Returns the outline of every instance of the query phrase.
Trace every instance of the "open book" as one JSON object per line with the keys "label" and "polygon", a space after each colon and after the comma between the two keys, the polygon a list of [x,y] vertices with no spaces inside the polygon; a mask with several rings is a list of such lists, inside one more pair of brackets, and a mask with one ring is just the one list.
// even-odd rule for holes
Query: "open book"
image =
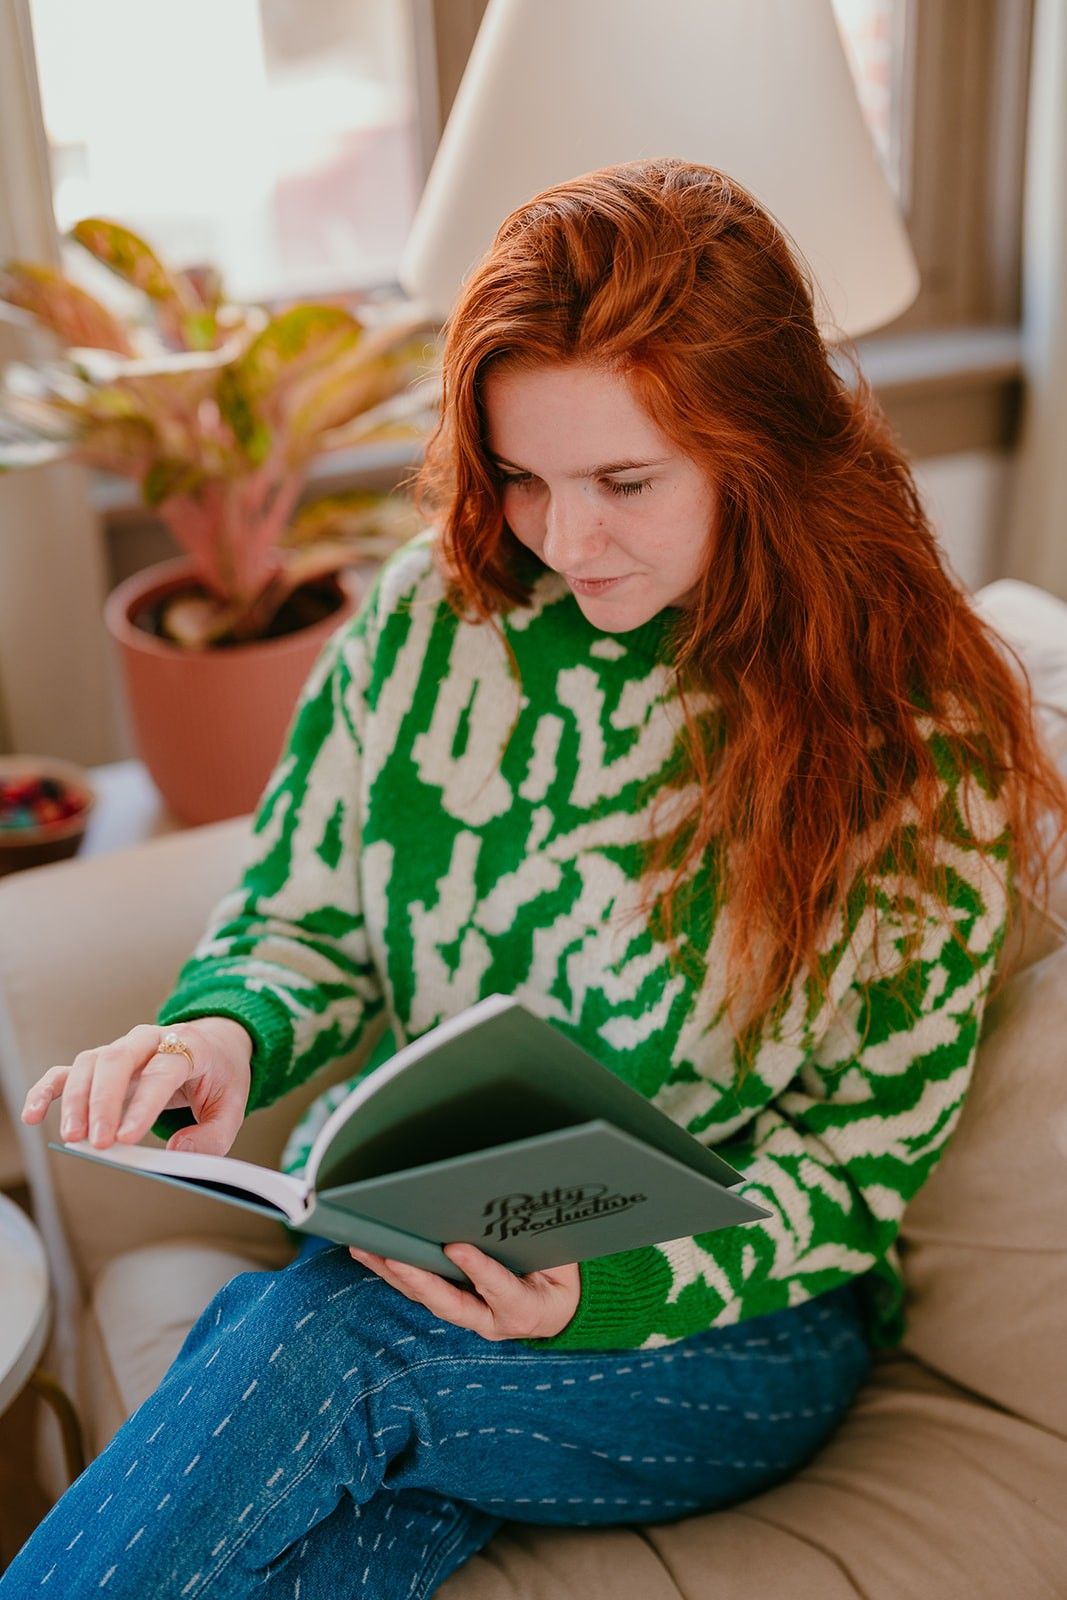
{"label": "open book", "polygon": [[180,1185],[277,1218],[291,1227],[420,1266],[467,1285],[467,1277],[440,1249],[445,1242],[472,1242],[518,1274],[752,1221],[772,1214],[734,1190],[743,1176],[576,1044],[513,999],[497,994],[484,999],[415,1040],[357,1083],[316,1134],[303,1176],[292,1176],[234,1158],[118,1144],[98,1150],[86,1141],[52,1145],[55,1149]]}

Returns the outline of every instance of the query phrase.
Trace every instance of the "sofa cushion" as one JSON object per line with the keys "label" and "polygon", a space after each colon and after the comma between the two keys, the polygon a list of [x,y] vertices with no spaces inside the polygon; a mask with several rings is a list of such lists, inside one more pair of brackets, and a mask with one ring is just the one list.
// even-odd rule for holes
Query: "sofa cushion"
{"label": "sofa cushion", "polygon": [[[1032,690],[1036,723],[1047,750],[1063,775],[1067,778],[1067,603],[1032,585],[1012,579],[1000,579],[971,596],[976,609],[1009,648],[1006,653],[1014,668],[1022,658]],[[1049,919],[1029,919],[1025,928],[1013,928],[1001,960],[1001,967],[1010,972],[1048,953],[1049,947],[1067,937],[1067,872],[1061,871],[1050,885]]]}
{"label": "sofa cushion", "polygon": [[958,1125],[942,1159],[905,1214],[899,1249],[908,1287],[906,1349],[955,1382],[1067,1438],[1067,1226],[1067,945],[1015,974],[987,1009],[973,1079]]}
{"label": "sofa cushion", "polygon": [[88,1423],[91,1448],[101,1451],[123,1421],[152,1393],[175,1358],[193,1322],[219,1289],[237,1273],[262,1267],[263,1263],[240,1253],[194,1239],[176,1240],[134,1249],[112,1258],[98,1275],[83,1321],[80,1342],[82,1412]]}
{"label": "sofa cushion", "polygon": [[999,579],[983,587],[971,597],[975,608],[1025,661],[1036,703],[1067,713],[1067,605],[1064,600],[1034,585],[1015,579]]}
{"label": "sofa cushion", "polygon": [[614,1532],[610,1549],[600,1544],[604,1533],[536,1529],[510,1524],[440,1589],[441,1600],[614,1600],[621,1596],[700,1600],[861,1600],[1003,1600],[1008,1595],[1034,1600],[1062,1600],[1067,1562],[1067,1523],[1061,1513],[1067,1489],[1067,1445],[1020,1419],[994,1410],[900,1354],[879,1360],[844,1424],[808,1467],[793,1479],[739,1506],[675,1523]]}

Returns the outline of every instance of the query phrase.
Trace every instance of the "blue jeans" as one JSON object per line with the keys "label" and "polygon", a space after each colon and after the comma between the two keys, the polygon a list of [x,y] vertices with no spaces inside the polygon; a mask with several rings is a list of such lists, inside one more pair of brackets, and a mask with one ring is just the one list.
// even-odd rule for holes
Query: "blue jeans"
{"label": "blue jeans", "polygon": [[223,1287],[199,1318],[162,1382],[46,1517],[0,1580],[0,1600],[45,1595],[227,1600],[252,1595],[268,1600],[422,1600],[486,1543],[504,1520],[575,1526],[667,1522],[744,1499],[796,1472],[837,1428],[870,1367],[858,1296],[850,1284],[799,1306],[645,1351],[544,1351],[514,1341],[492,1342],[442,1321],[351,1259],[345,1249],[315,1240],[282,1270],[241,1272]]}

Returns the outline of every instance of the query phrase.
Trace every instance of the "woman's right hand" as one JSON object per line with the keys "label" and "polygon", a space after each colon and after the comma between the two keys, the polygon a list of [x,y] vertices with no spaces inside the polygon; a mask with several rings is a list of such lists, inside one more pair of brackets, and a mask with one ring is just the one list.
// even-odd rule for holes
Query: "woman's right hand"
{"label": "woman's right hand", "polygon": [[[99,1149],[116,1141],[129,1145],[141,1139],[164,1109],[191,1107],[197,1124],[178,1131],[167,1142],[167,1147],[223,1155],[230,1149],[243,1120],[249,1092],[253,1038],[241,1024],[227,1017],[210,1016],[171,1025],[140,1024],[112,1043],[80,1052],[71,1065],[53,1066],[29,1089],[21,1116],[25,1124],[41,1123],[54,1099],[62,1101],[60,1135],[64,1141],[88,1139]],[[190,1047],[194,1066],[184,1053],[157,1053],[165,1033],[173,1031]]]}

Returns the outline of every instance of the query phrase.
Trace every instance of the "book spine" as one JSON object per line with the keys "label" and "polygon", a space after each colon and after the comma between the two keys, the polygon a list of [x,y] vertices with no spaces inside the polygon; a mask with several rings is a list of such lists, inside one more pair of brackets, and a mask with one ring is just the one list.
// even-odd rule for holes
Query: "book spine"
{"label": "book spine", "polygon": [[337,1243],[349,1245],[432,1271],[463,1286],[471,1287],[470,1281],[460,1268],[445,1255],[439,1244],[313,1198],[311,1209],[307,1217],[297,1225],[298,1231],[329,1238]]}

